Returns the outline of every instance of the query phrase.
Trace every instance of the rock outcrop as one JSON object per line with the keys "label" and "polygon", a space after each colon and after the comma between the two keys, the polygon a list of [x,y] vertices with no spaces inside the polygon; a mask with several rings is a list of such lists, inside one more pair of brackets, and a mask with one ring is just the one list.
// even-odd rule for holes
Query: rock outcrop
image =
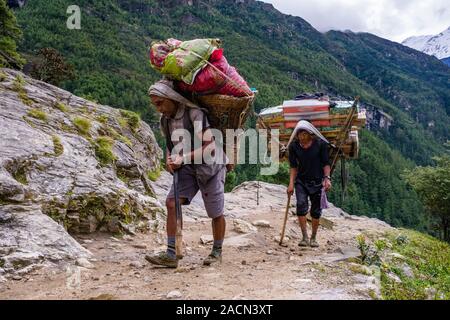
{"label": "rock outcrop", "polygon": [[92,255],[68,234],[64,228],[49,217],[41,212],[39,206],[19,207],[12,205],[2,206],[0,210],[0,266],[6,273],[16,272],[24,274],[42,263],[88,258]]}
{"label": "rock outcrop", "polygon": [[[124,232],[132,233],[136,230],[148,230],[164,213],[147,176],[159,171],[161,151],[149,126],[140,120],[136,114],[87,101],[68,92],[43,82],[32,79],[19,72],[7,69],[0,69],[0,217],[0,235],[1,240],[0,247],[6,247],[9,252],[0,252],[1,259],[17,250],[33,251],[39,259],[59,255],[47,254],[45,248],[57,247],[61,237],[65,239],[64,230],[42,215],[48,215],[71,233],[90,233],[95,231]],[[61,257],[65,257],[64,243],[71,247],[66,256],[79,257],[85,254],[68,239],[61,243]],[[27,236],[32,244],[36,239],[36,246],[23,241]],[[44,231],[48,233],[46,238],[39,235]]]}

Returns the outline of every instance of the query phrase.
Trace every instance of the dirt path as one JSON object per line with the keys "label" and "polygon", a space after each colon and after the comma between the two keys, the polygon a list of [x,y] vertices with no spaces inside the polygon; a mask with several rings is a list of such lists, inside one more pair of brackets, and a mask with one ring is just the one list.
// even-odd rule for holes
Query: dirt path
{"label": "dirt path", "polygon": [[144,260],[145,253],[166,247],[163,232],[148,234],[139,234],[133,237],[127,236],[122,239],[117,239],[105,234],[97,234],[77,239],[94,255],[93,268],[71,267],[67,270],[49,269],[40,269],[20,279],[0,283],[0,299],[167,299],[168,292],[178,291],[181,299],[369,299],[378,289],[377,278],[352,272],[348,262],[339,261],[355,254],[356,247],[355,236],[362,232],[381,233],[389,227],[376,220],[337,214],[327,216],[334,224],[333,231],[320,227],[319,234],[320,249],[302,249],[297,246],[299,233],[294,217],[290,217],[286,233],[291,237],[287,247],[281,247],[273,240],[279,234],[283,217],[283,210],[278,206],[239,216],[246,221],[266,220],[270,222],[271,228],[258,227],[258,232],[240,235],[233,230],[233,218],[228,217],[228,229],[225,242],[223,264],[211,267],[202,267],[202,260],[210,252],[210,244],[202,245],[199,237],[211,234],[210,220],[204,219],[186,221],[184,233],[186,255],[177,270],[154,268]]}

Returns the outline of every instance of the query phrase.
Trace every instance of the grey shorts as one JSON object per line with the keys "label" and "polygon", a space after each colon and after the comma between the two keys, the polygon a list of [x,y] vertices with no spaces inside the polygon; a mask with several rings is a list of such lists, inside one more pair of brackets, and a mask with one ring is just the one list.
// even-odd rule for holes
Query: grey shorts
{"label": "grey shorts", "polygon": [[[210,218],[214,219],[223,215],[224,211],[224,190],[226,171],[225,167],[219,171],[213,176],[205,182],[203,182],[198,179],[193,165],[184,165],[179,171],[179,176],[178,185],[180,198],[183,198],[187,200],[183,205],[189,205],[200,189],[207,214]],[[174,199],[174,190],[173,183],[166,199]]]}

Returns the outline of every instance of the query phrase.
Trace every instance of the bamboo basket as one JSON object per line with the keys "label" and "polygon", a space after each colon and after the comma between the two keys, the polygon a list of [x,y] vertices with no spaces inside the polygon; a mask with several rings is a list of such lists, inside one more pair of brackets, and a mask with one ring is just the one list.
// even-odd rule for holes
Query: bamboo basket
{"label": "bamboo basket", "polygon": [[210,95],[198,95],[194,97],[197,103],[202,107],[208,110],[208,118],[214,128],[220,129],[224,134],[226,129],[237,129],[242,128],[250,113],[251,105],[254,100],[254,95],[246,97],[237,97],[215,94]]}
{"label": "bamboo basket", "polygon": [[[216,94],[212,94],[210,95],[196,95],[192,98],[200,107],[205,108],[208,112],[208,119],[212,127],[221,130],[224,139],[223,144],[224,150],[226,153],[226,129],[242,129],[251,111],[251,107],[255,97],[254,95],[242,97],[238,97]],[[238,162],[239,148],[238,137],[233,142],[233,151],[234,155],[232,163],[234,165]]]}

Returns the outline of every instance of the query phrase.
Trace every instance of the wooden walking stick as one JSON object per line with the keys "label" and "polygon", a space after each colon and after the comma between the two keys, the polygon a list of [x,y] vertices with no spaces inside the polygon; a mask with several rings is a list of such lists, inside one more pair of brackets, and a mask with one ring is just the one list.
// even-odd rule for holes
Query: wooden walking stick
{"label": "wooden walking stick", "polygon": [[281,236],[279,244],[281,246],[283,245],[283,241],[285,233],[286,225],[287,222],[290,205],[291,198],[291,194],[288,194],[288,199],[285,214],[283,225],[282,229]]}
{"label": "wooden walking stick", "polygon": [[176,255],[177,259],[181,259],[183,258],[182,249],[182,229],[183,225],[182,218],[182,213],[180,200],[179,196],[178,181],[179,176],[177,170],[175,170],[173,174],[173,182],[175,199],[176,213],[176,244],[175,242]]}

